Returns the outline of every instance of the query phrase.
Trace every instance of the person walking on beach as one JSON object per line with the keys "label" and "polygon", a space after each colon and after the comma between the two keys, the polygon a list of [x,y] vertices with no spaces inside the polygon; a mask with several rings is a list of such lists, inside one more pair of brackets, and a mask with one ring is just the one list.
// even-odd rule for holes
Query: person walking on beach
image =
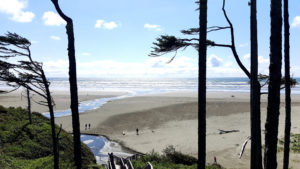
{"label": "person walking on beach", "polygon": [[136,128],[136,135],[139,135],[139,130],[140,129]]}
{"label": "person walking on beach", "polygon": [[87,124],[85,124],[85,130],[87,130]]}
{"label": "person walking on beach", "polygon": [[88,126],[90,130],[91,125],[90,122],[88,125]]}

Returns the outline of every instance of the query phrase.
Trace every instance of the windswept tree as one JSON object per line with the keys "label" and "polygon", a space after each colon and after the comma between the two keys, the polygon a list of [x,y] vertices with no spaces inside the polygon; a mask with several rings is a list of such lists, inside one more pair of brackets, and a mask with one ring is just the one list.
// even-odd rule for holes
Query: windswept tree
{"label": "windswept tree", "polygon": [[284,149],[283,169],[288,169],[289,167],[289,160],[290,140],[291,120],[291,96],[290,98],[291,92],[291,87],[290,68],[290,51],[289,53],[290,47],[290,42],[289,35],[290,33],[289,28],[290,30],[289,21],[289,11],[288,9],[289,5],[289,1],[288,0],[284,0],[284,51],[285,71],[285,109],[286,113],[285,124],[285,129],[284,148]]}
{"label": "windswept tree", "polygon": [[[251,30],[251,40],[253,43],[251,46],[252,61],[251,65],[251,74],[242,63],[237,52],[235,44],[235,39],[234,28],[232,23],[228,16],[225,7],[227,1],[223,0],[222,10],[226,21],[228,22],[228,26],[213,26],[207,28],[207,33],[229,29],[230,33],[231,43],[229,44],[223,44],[217,43],[211,40],[206,40],[206,46],[228,48],[231,50],[234,57],[238,65],[248,78],[251,79],[251,142],[252,146],[251,151],[251,165],[254,168],[262,168],[261,145],[261,138],[260,115],[260,85],[257,79],[257,39],[256,6],[256,2],[253,2],[253,7],[251,4],[251,24],[253,32]],[[200,51],[200,47],[198,46],[200,38],[196,37],[190,38],[178,38],[174,36],[163,35],[156,39],[158,41],[153,43],[154,45],[153,50],[150,54],[150,56],[157,57],[171,52],[175,52],[175,54],[170,60],[170,62],[175,58],[176,54],[179,49],[184,49],[190,46]],[[192,35],[190,36],[200,35],[202,30],[198,28],[190,28],[190,29],[180,31],[185,35]],[[252,79],[255,75],[256,77]],[[256,36],[256,38],[253,37]]]}
{"label": "windswept tree", "polygon": [[[47,79],[42,67],[42,63],[33,60],[31,54],[30,47],[31,43],[25,38],[13,33],[9,33],[5,36],[0,36],[0,52],[1,56],[0,67],[0,80],[7,82],[8,86],[17,87],[21,86],[35,93],[45,99],[36,103],[49,107],[50,119],[52,135],[53,144],[54,164],[54,168],[57,169],[59,168],[59,154],[58,149],[57,138],[55,128],[54,114],[53,107],[54,104],[49,88],[50,83]],[[10,63],[8,59],[13,58],[18,59],[18,63]]]}
{"label": "windswept tree", "polygon": [[[172,61],[176,56],[176,54],[178,50],[183,49],[183,50],[187,48],[188,47],[193,47],[197,50],[199,50],[199,37],[200,29],[198,28],[191,28],[187,30],[182,30],[181,33],[185,35],[194,36],[191,38],[180,38],[170,35],[161,35],[158,39],[157,37],[156,42],[153,43],[154,45],[153,49],[149,55],[149,56],[153,57],[157,57],[168,53],[175,52],[175,55],[169,60]],[[235,38],[234,29],[233,25],[228,16],[225,8],[226,2],[226,0],[223,0],[222,9],[224,17],[228,24],[228,26],[212,26],[207,28],[207,33],[229,29],[231,42],[230,44],[223,44],[210,40],[206,40],[206,46],[212,47],[216,47],[229,48],[232,52],[235,59],[238,65],[249,79],[251,78],[251,77],[250,73],[242,63],[237,52],[235,42]]]}
{"label": "windswept tree", "polygon": [[282,4],[281,0],[271,0],[271,9],[270,13],[271,21],[270,49],[270,60],[269,75],[268,96],[267,117],[265,127],[265,145],[264,168],[267,169],[273,169],[277,168],[277,149],[278,133],[278,129],[280,102],[280,87],[281,77],[282,55],[281,51],[282,47]]}
{"label": "windswept tree", "polygon": [[59,5],[58,0],[51,0],[55,8],[58,13],[66,22],[66,31],[68,38],[68,46],[69,68],[69,80],[70,86],[71,106],[70,106],[72,113],[72,124],[73,128],[74,148],[74,159],[77,169],[81,169],[82,165],[81,151],[80,130],[80,124],[78,106],[78,96],[77,81],[76,66],[75,47],[74,36],[73,23],[72,19],[63,13]]}
{"label": "windswept tree", "polygon": [[26,89],[27,104],[27,108],[28,114],[29,123],[32,124],[31,109],[31,103],[30,90],[28,89]]}

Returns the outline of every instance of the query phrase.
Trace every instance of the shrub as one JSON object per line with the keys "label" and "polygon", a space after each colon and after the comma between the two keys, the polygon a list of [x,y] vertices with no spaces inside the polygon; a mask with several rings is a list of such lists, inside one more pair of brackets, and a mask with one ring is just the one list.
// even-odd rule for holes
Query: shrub
{"label": "shrub", "polygon": [[[37,168],[53,168],[53,159],[51,129],[50,123],[48,119],[37,113],[32,113],[33,124],[29,124],[26,110],[19,108],[4,108],[0,105],[0,111],[7,110],[7,113],[0,113],[0,162],[0,168],[10,169]],[[69,169],[74,168],[73,155],[73,142],[72,135],[63,130],[60,134],[59,148],[60,154],[60,168]],[[86,145],[82,144],[82,152],[83,168],[95,168],[96,164],[96,161],[93,154]],[[59,130],[58,125],[55,130]]]}
{"label": "shrub", "polygon": [[177,164],[192,165],[196,163],[197,163],[197,159],[191,156],[189,156],[175,150],[174,146],[171,145],[167,147],[163,150],[163,152],[167,159],[171,161],[173,163]]}

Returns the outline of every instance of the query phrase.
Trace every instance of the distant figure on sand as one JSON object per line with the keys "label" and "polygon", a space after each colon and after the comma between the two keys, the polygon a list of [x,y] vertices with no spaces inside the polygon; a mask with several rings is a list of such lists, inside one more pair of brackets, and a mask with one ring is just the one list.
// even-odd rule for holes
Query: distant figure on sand
{"label": "distant figure on sand", "polygon": [[89,123],[88,125],[90,130],[91,124]]}
{"label": "distant figure on sand", "polygon": [[140,129],[136,128],[136,135],[139,135],[139,130]]}
{"label": "distant figure on sand", "polygon": [[217,164],[217,160],[215,155],[214,158],[214,163]]}
{"label": "distant figure on sand", "polygon": [[87,124],[85,124],[85,130],[87,130]]}

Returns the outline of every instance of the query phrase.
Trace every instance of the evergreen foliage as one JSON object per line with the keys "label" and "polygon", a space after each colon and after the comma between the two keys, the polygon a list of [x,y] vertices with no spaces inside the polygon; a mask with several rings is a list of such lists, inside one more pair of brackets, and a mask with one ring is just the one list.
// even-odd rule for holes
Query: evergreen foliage
{"label": "evergreen foliage", "polygon": [[[50,120],[38,113],[32,113],[33,124],[28,123],[26,110],[21,108],[12,108],[14,107],[6,108],[0,106],[0,157],[0,168],[13,169],[22,169],[53,168],[53,158],[51,130]],[[69,169],[75,168],[73,160],[73,142],[72,136],[63,130],[61,131],[60,138],[60,142],[59,146],[60,154],[60,168]],[[82,144],[83,168],[96,168],[96,161],[93,154],[86,145]],[[56,126],[56,130],[58,131],[60,127]]]}

